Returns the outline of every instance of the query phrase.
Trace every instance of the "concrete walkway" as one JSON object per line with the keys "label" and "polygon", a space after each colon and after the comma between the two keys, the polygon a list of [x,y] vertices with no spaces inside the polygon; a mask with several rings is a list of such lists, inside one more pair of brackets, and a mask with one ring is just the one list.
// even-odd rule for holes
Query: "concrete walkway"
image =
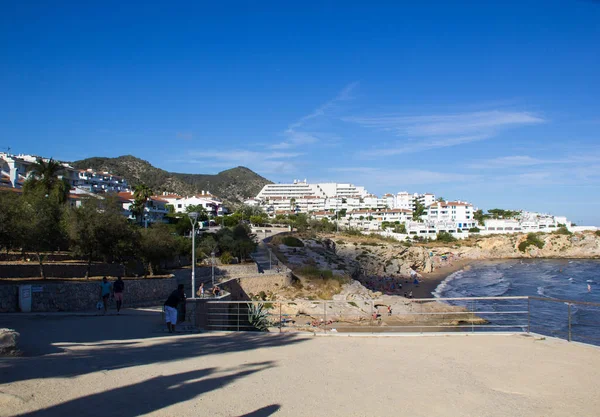
{"label": "concrete walkway", "polygon": [[[165,337],[153,332],[158,318],[150,313],[137,315],[100,317],[22,318],[12,321],[13,326],[24,333],[25,357],[0,359],[0,416],[127,416],[329,416],[597,416],[600,405],[597,388],[600,383],[600,349],[557,340],[518,336],[481,335],[436,337],[320,337],[253,333],[237,334],[209,334]],[[0,319],[0,326],[6,326],[7,318]]]}

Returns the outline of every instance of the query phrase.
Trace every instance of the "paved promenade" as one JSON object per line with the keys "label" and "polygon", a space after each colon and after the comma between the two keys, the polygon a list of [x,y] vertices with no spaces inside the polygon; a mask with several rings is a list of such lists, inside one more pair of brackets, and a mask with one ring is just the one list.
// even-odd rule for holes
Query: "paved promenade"
{"label": "paved promenade", "polygon": [[23,347],[26,356],[0,359],[0,416],[7,416],[199,416],[483,416],[597,416],[600,404],[597,392],[600,381],[600,349],[556,340],[521,336],[479,335],[463,336],[351,337],[345,336],[323,337],[249,333],[241,334],[205,334],[168,336],[161,332],[158,313],[126,311],[126,315],[101,317],[90,316],[0,317],[0,327],[10,325],[23,333]]}

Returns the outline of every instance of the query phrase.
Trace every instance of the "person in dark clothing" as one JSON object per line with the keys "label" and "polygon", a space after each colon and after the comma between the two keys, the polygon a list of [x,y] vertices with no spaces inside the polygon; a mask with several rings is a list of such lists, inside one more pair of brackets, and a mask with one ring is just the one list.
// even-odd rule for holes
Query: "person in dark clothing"
{"label": "person in dark clothing", "polygon": [[118,315],[122,306],[123,300],[123,295],[124,289],[125,287],[124,282],[120,276],[119,276],[113,285],[113,296],[116,302],[117,312]]}
{"label": "person in dark clothing", "polygon": [[172,292],[164,304],[165,318],[167,326],[169,333],[174,333],[177,322],[177,308],[180,302],[185,299],[184,288],[183,284],[180,284],[176,290]]}

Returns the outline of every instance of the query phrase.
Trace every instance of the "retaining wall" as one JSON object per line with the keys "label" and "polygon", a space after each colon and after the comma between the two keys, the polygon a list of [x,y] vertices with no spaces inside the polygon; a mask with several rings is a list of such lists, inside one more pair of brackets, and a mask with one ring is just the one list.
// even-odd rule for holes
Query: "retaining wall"
{"label": "retaining wall", "polygon": [[[34,290],[32,294],[32,312],[82,311],[95,309],[96,304],[99,300],[100,282],[96,280],[89,282],[40,282],[33,284]],[[125,279],[124,307],[137,307],[157,304],[161,304],[177,286],[176,278],[143,279]],[[0,312],[18,312],[18,284],[0,284]],[[114,300],[110,306],[114,309]]]}

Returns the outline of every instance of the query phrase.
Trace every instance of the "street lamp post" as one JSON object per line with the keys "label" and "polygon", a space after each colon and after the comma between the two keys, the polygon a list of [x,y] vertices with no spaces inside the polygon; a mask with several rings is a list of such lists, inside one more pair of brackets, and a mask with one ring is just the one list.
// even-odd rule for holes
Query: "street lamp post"
{"label": "street lamp post", "polygon": [[192,282],[192,297],[190,298],[195,298],[196,294],[195,285],[195,274],[196,262],[195,239],[195,227],[198,216],[198,212],[192,212],[188,214],[192,227],[192,272],[191,276]]}
{"label": "street lamp post", "polygon": [[272,268],[272,263],[271,258],[272,252],[270,248],[269,249],[269,270],[273,269]]}
{"label": "street lamp post", "polygon": [[215,261],[214,256],[215,258],[215,253],[213,250],[211,253],[211,257],[212,275],[211,273],[212,279],[212,284],[213,288],[215,284],[214,275],[214,265]]}

